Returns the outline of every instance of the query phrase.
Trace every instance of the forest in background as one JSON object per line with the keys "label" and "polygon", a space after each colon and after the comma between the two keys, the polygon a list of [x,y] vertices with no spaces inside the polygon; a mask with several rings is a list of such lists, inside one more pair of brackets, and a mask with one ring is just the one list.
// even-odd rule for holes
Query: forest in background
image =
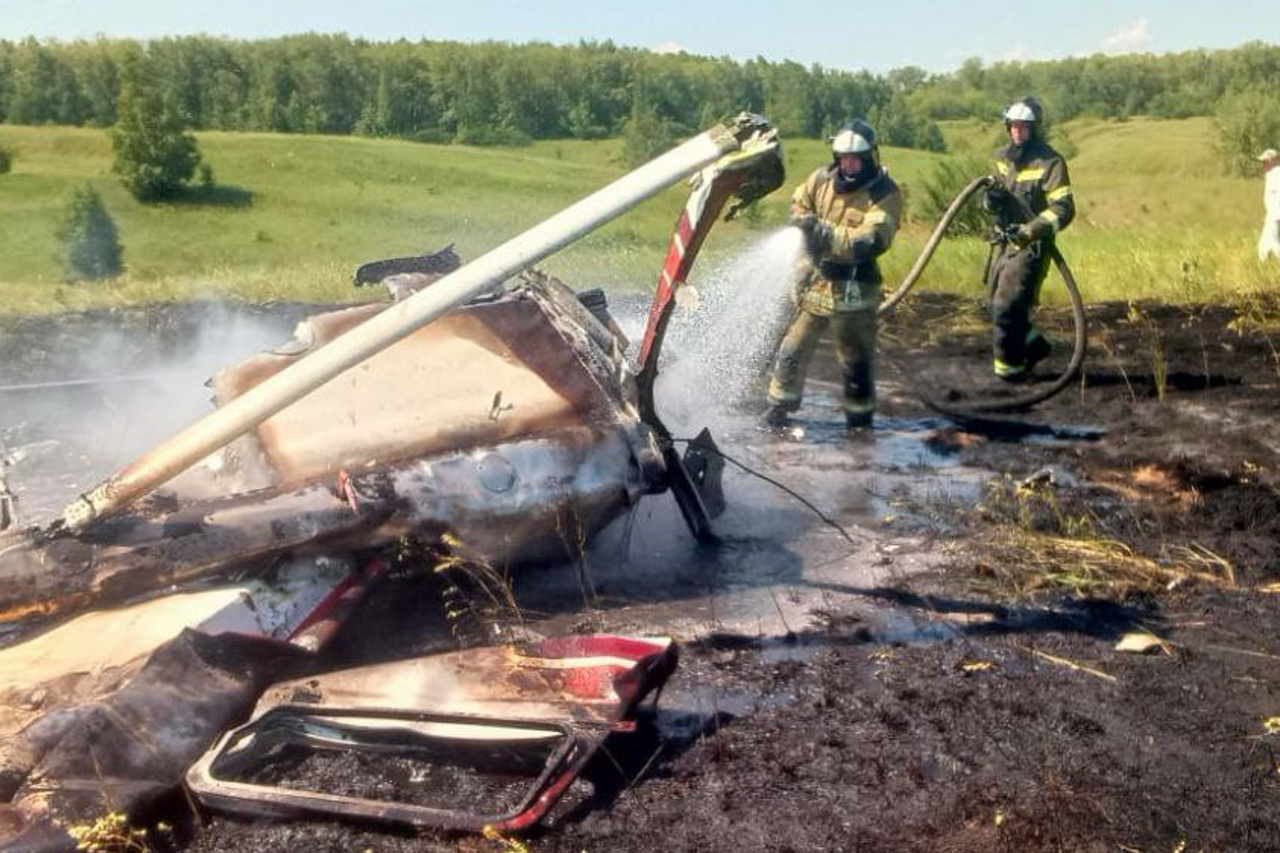
{"label": "forest in background", "polygon": [[683,54],[660,54],[600,41],[569,46],[429,41],[382,43],[336,35],[310,34],[250,41],[195,35],[143,41],[102,38],[84,41],[0,41],[0,122],[31,125],[111,126],[116,123],[122,65],[132,56],[165,100],[192,129],[393,136],[428,142],[511,145],[538,139],[596,139],[630,135],[652,149],[746,108],[769,116],[787,136],[818,138],[854,115],[869,118],[889,145],[939,151],[946,148],[937,120],[994,117],[1006,102],[1030,92],[1041,96],[1056,122],[1075,118],[1184,117],[1256,112],[1280,90],[1280,47],[1257,42],[1229,50],[1077,57],[1053,61],[985,63],[971,58],[953,73],[935,74],[910,66],[875,75],[756,58],[745,62]]}

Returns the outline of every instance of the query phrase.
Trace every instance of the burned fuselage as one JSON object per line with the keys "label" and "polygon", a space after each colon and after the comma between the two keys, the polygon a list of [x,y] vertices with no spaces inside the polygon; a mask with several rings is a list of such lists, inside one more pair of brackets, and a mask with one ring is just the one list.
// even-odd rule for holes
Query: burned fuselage
{"label": "burned fuselage", "polygon": [[[459,542],[471,556],[499,565],[554,556],[606,524],[663,481],[664,463],[651,430],[639,419],[634,381],[617,328],[588,311],[568,288],[549,277],[531,272],[497,296],[475,301],[406,337],[268,420],[172,484],[170,489],[72,539],[14,530],[0,536],[0,621],[108,604],[289,552],[377,551],[408,535]],[[376,303],[318,315],[300,323],[293,343],[220,372],[211,382],[217,403],[222,406],[315,349],[325,346],[387,307]]]}
{"label": "burned fuselage", "polygon": [[[376,266],[404,277],[395,303],[350,307],[301,322],[291,344],[217,373],[211,383],[217,409],[78,498],[48,527],[0,529],[0,715],[0,849],[10,835],[21,850],[66,848],[66,822],[112,810],[130,811],[177,784],[180,771],[253,700],[275,655],[304,672],[368,588],[389,574],[384,555],[412,540],[499,567],[579,552],[589,537],[649,493],[671,489],[694,535],[710,539],[712,464],[688,464],[654,410],[653,387],[666,320],[707,232],[731,197],[746,203],[780,186],[783,166],[776,133],[762,118],[746,114],[696,137],[438,281],[423,279],[445,270]],[[602,304],[530,269],[535,263],[659,191],[696,173],[693,192],[677,224],[635,366],[628,361],[626,341]],[[317,555],[289,578],[285,556]],[[32,833],[45,833],[53,847],[28,845]],[[55,619],[63,623],[33,638],[30,634]],[[537,819],[527,806],[509,820]],[[127,750],[125,732],[143,735]],[[95,643],[98,635],[130,642]]]}
{"label": "burned fuselage", "polygon": [[[737,199],[730,212],[780,186],[784,174],[776,131],[761,117],[745,114],[705,132],[463,267],[450,249],[431,257],[440,262],[417,276],[403,301],[349,308],[304,320],[291,344],[221,372],[212,381],[218,408],[72,502],[50,527],[0,531],[0,639],[24,622],[143,597],[288,553],[375,553],[409,535],[467,549],[471,557],[498,564],[576,552],[589,537],[646,493],[671,489],[693,533],[710,540],[709,465],[686,465],[654,409],[652,389],[665,325],[697,252],[727,201]],[[694,190],[676,225],[634,371],[624,355],[626,340],[597,300],[590,309],[568,288],[530,269],[534,263],[674,182],[695,173]]]}

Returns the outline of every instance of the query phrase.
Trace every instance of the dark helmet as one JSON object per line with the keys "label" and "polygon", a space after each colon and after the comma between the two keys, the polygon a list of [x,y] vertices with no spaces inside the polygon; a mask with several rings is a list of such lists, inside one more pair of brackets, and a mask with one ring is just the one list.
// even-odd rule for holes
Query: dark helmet
{"label": "dark helmet", "polygon": [[879,161],[877,139],[874,129],[863,119],[854,119],[844,124],[830,140],[832,147],[833,160],[837,163],[842,155],[849,154],[867,155],[864,160],[870,168],[879,168]]}
{"label": "dark helmet", "polygon": [[1044,109],[1039,100],[1033,96],[1027,96],[1011,103],[1003,112],[1006,130],[1013,121],[1023,121],[1031,124],[1032,136],[1037,137],[1043,136],[1044,126]]}

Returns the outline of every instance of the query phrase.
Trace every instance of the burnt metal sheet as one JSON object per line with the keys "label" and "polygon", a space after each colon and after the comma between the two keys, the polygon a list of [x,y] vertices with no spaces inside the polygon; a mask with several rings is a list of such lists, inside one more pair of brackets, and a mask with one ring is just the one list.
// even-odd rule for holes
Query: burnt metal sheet
{"label": "burnt metal sheet", "polygon": [[18,519],[16,497],[8,487],[5,468],[9,465],[9,461],[5,453],[3,445],[0,443],[0,532],[16,524]]}
{"label": "burnt metal sheet", "polygon": [[261,581],[161,597],[129,607],[95,611],[27,641],[0,650],[0,801],[0,850],[73,849],[64,827],[109,811],[142,809],[173,789],[192,763],[227,726],[245,717],[266,683],[306,668],[308,655],[322,650],[372,586],[387,576],[387,564],[375,559],[354,572],[343,564],[326,571],[315,565],[281,566],[271,584]]}
{"label": "burnt metal sheet", "polygon": [[[551,639],[524,646],[499,646],[357,668],[275,685],[263,695],[249,723],[228,733],[188,772],[187,784],[206,806],[238,813],[274,816],[322,815],[421,827],[523,829],[539,821],[578,775],[610,732],[627,731],[638,702],[663,685],[676,666],[676,647],[668,638],[634,638],[602,635]],[[378,768],[398,756],[424,784],[413,803],[336,790],[350,781],[326,782],[324,763],[368,754],[379,754]],[[305,781],[283,779],[278,767],[305,768]]]}
{"label": "burnt metal sheet", "polygon": [[[579,349],[598,346],[597,341],[570,328],[582,315],[567,318],[557,304],[577,300],[560,285],[533,279],[510,297],[470,304],[412,334],[308,395],[260,425],[255,433],[280,485],[296,484],[331,476],[341,469],[356,470],[462,448],[496,444],[560,428],[618,418],[622,400],[611,398]],[[300,323],[293,344],[277,352],[265,353],[217,374],[212,381],[217,404],[221,406],[386,309],[386,305],[368,305],[317,315]],[[613,356],[606,351],[592,354],[597,361]]]}
{"label": "burnt metal sheet", "polygon": [[103,606],[221,574],[280,553],[339,553],[393,546],[405,533],[433,539],[447,532],[466,545],[468,554],[496,565],[567,555],[573,547],[556,532],[572,528],[594,533],[639,499],[646,486],[644,470],[636,462],[635,436],[618,427],[593,428],[585,426],[482,450],[441,455],[349,477],[343,481],[292,489],[272,489],[187,505],[157,517],[123,517],[106,522],[84,539],[35,539],[15,532],[0,533],[4,572],[0,586],[0,624],[47,618],[91,606]]}
{"label": "burnt metal sheet", "polygon": [[0,740],[0,851],[71,851],[77,847],[65,828],[115,810],[133,814],[153,805],[176,788],[191,765],[220,731],[242,719],[261,691],[263,682],[303,670],[310,656],[287,643],[235,634],[210,635],[188,630],[161,646],[128,682],[105,696],[55,707],[17,734]]}

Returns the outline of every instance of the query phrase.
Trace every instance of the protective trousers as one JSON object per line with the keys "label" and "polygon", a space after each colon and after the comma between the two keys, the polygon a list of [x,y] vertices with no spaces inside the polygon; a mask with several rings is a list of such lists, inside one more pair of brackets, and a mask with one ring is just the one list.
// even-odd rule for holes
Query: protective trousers
{"label": "protective trousers", "polygon": [[1017,375],[1026,371],[1028,343],[1041,334],[1031,323],[1030,315],[1037,303],[1042,284],[1047,275],[1050,259],[1047,247],[1040,243],[1035,243],[1026,248],[1019,249],[1011,244],[1005,244],[992,265],[989,281],[993,330],[994,367],[997,374],[1005,377]]}
{"label": "protective trousers", "polygon": [[770,381],[768,396],[770,403],[787,411],[797,411],[802,401],[805,379],[812,355],[824,331],[830,326],[834,335],[837,357],[842,370],[842,404],[846,415],[856,418],[870,418],[875,408],[874,374],[877,321],[876,308],[879,299],[870,299],[868,308],[851,311],[838,311],[830,315],[817,315],[801,308],[797,309],[781,343]]}

